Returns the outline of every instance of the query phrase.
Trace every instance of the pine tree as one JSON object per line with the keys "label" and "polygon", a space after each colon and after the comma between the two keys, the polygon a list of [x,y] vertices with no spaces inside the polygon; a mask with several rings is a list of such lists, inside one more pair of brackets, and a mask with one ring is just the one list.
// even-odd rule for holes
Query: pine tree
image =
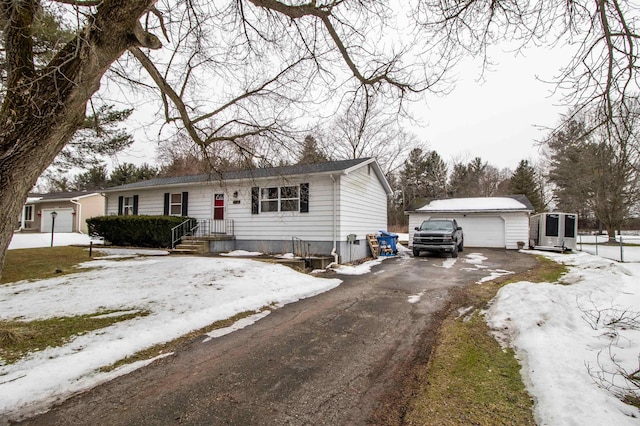
{"label": "pine tree", "polygon": [[315,138],[311,135],[307,135],[304,140],[301,153],[297,164],[313,164],[328,161],[327,157],[319,150],[317,142]]}
{"label": "pine tree", "polygon": [[512,194],[521,194],[526,196],[533,206],[536,212],[540,212],[545,210],[545,206],[542,197],[541,190],[541,186],[537,176],[536,170],[529,164],[528,160],[521,160],[513,174],[509,182],[509,192]]}

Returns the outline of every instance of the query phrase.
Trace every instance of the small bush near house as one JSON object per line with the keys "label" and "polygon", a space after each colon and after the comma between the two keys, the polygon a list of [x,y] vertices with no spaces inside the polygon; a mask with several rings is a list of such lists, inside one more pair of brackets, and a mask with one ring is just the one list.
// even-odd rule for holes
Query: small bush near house
{"label": "small bush near house", "polygon": [[126,246],[149,247],[165,248],[171,246],[171,229],[185,221],[187,217],[165,216],[151,216],[137,215],[135,216],[104,216],[94,217],[87,220],[88,227],[90,235],[96,235],[102,237],[107,241],[115,245]]}

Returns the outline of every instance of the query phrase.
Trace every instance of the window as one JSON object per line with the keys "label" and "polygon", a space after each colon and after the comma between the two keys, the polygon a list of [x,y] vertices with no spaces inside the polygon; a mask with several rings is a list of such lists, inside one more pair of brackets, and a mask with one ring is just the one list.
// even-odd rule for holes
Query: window
{"label": "window", "polygon": [[170,194],[170,210],[169,214],[173,216],[180,216],[182,213],[182,194],[180,193]]}
{"label": "window", "polygon": [[574,215],[569,215],[565,216],[565,230],[564,236],[568,238],[575,238],[576,216]]}
{"label": "window", "polygon": [[559,237],[559,214],[550,214],[546,216],[546,217],[545,229],[546,228],[545,236],[554,237]]}
{"label": "window", "polygon": [[118,196],[118,215],[138,215],[138,195],[134,195],[130,196]]}
{"label": "window", "polygon": [[123,215],[134,215],[134,197],[132,196],[127,196],[129,197],[124,197],[123,202]]}
{"label": "window", "polygon": [[280,211],[299,211],[299,186],[290,186],[288,187],[280,187]]}
{"label": "window", "polygon": [[262,188],[260,194],[260,212],[278,212],[279,187],[272,187],[270,188]]}
{"label": "window", "polygon": [[188,216],[188,192],[184,192],[180,193],[164,193],[164,215],[169,216]]}
{"label": "window", "polygon": [[33,221],[33,205],[26,205],[24,208],[24,220],[27,221]]}
{"label": "window", "polygon": [[255,214],[269,212],[297,212],[308,213],[309,209],[309,183],[304,183],[297,186],[270,187],[260,188],[256,187],[252,188],[252,213]]}

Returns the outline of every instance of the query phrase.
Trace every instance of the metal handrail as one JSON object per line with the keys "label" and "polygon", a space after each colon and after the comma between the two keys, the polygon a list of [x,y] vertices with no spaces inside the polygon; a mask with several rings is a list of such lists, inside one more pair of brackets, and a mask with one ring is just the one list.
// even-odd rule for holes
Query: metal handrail
{"label": "metal handrail", "polygon": [[199,224],[197,220],[189,218],[184,221],[171,229],[171,248],[174,249],[177,242],[181,241],[185,235],[194,235],[197,231]]}
{"label": "metal handrail", "polygon": [[310,259],[310,246],[311,244],[299,238],[294,236],[292,239],[292,252],[294,256],[300,257],[306,260]]}

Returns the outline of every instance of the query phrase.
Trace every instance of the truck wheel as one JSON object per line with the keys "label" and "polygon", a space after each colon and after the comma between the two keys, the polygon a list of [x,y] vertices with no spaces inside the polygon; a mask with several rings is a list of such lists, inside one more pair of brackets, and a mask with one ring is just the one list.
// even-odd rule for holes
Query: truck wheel
{"label": "truck wheel", "polygon": [[458,247],[458,251],[461,252],[463,252],[464,248],[463,244],[465,243],[462,241],[461,241]]}
{"label": "truck wheel", "polygon": [[415,257],[419,257],[420,253],[420,251],[414,248],[413,251],[413,256]]}
{"label": "truck wheel", "polygon": [[458,256],[458,246],[456,245],[453,250],[451,254],[452,259],[453,258],[457,258]]}

